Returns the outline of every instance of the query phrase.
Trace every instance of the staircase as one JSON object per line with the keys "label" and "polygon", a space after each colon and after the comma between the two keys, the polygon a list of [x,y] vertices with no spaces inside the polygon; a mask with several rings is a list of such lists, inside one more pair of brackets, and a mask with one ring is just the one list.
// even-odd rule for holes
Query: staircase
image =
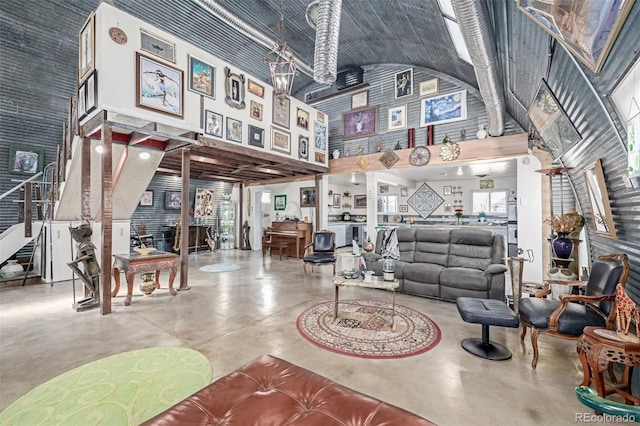
{"label": "staircase", "polygon": [[32,222],[32,230],[31,237],[25,237],[25,223],[19,223],[12,226],[1,234],[0,235],[0,264],[4,263],[4,262],[32,241],[38,236],[43,225],[43,221],[39,221],[35,222]]}

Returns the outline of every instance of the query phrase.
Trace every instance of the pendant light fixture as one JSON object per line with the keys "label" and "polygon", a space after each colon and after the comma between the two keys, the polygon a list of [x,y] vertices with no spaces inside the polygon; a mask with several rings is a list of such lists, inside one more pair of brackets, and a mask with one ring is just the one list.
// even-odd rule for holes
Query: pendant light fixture
{"label": "pendant light fixture", "polygon": [[282,9],[282,0],[280,6],[280,19],[278,25],[280,36],[273,49],[265,56],[264,60],[269,66],[274,95],[281,100],[289,97],[293,86],[294,77],[299,74],[294,57],[285,40],[284,35],[284,23]]}

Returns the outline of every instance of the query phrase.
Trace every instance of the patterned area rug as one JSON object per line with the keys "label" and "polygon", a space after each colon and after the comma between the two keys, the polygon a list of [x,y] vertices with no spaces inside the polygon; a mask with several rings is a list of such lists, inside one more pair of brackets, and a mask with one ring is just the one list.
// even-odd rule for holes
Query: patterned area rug
{"label": "patterned area rug", "polygon": [[54,378],[30,391],[0,413],[0,425],[137,425],[160,413],[210,383],[213,375],[210,361],[202,354],[191,349],[176,347],[163,347],[137,350],[107,357],[81,366]]}
{"label": "patterned area rug", "polygon": [[199,268],[200,271],[205,272],[209,272],[213,273],[234,271],[241,269],[241,265],[233,264],[224,263],[218,264],[207,265]]}
{"label": "patterned area rug", "polygon": [[433,321],[422,313],[403,306],[395,305],[395,325],[392,329],[392,304],[378,301],[362,300],[340,300],[338,312],[338,320],[334,322],[334,301],[321,303],[305,310],[297,319],[297,328],[301,335],[315,345],[330,351],[352,356],[366,358],[398,358],[411,356],[426,352],[438,344],[441,337],[441,331]]}

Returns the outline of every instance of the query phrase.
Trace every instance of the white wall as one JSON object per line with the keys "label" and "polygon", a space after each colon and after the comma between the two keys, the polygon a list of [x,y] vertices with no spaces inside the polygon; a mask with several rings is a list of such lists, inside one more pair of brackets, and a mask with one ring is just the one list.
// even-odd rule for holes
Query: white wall
{"label": "white wall", "polygon": [[541,195],[542,187],[542,178],[547,176],[534,171],[541,169],[541,163],[535,156],[530,155],[518,159],[517,168],[518,173],[517,180],[518,189],[517,198],[518,220],[518,247],[525,251],[533,249],[534,257],[533,263],[525,262],[523,272],[523,280],[541,283],[543,278],[542,273],[544,266],[542,262],[542,252],[548,245],[542,241],[542,199]]}

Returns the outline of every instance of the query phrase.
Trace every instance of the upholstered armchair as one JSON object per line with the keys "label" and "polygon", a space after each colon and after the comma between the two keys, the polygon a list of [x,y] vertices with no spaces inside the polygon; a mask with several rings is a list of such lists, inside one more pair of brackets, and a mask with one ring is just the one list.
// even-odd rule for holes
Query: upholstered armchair
{"label": "upholstered armchair", "polygon": [[337,245],[335,232],[326,230],[322,230],[313,233],[312,239],[312,243],[305,246],[305,255],[303,259],[303,266],[305,275],[307,271],[306,268],[307,264],[311,264],[312,273],[315,265],[333,265],[333,275],[335,275],[335,268],[337,253]]}
{"label": "upholstered armchair", "polygon": [[605,327],[610,329],[614,328],[616,311],[615,306],[615,288],[618,283],[625,285],[629,274],[628,256],[624,253],[602,256],[592,264],[592,270],[586,285],[586,291],[584,295],[563,295],[559,301],[541,297],[548,292],[550,282],[546,282],[542,291],[534,297],[525,297],[520,300],[519,311],[519,318],[523,328],[521,336],[523,341],[528,328],[531,328],[531,340],[534,353],[532,364],[532,368],[536,368],[539,354],[537,343],[538,336],[542,333],[555,337],[566,339],[577,340],[587,326]]}

